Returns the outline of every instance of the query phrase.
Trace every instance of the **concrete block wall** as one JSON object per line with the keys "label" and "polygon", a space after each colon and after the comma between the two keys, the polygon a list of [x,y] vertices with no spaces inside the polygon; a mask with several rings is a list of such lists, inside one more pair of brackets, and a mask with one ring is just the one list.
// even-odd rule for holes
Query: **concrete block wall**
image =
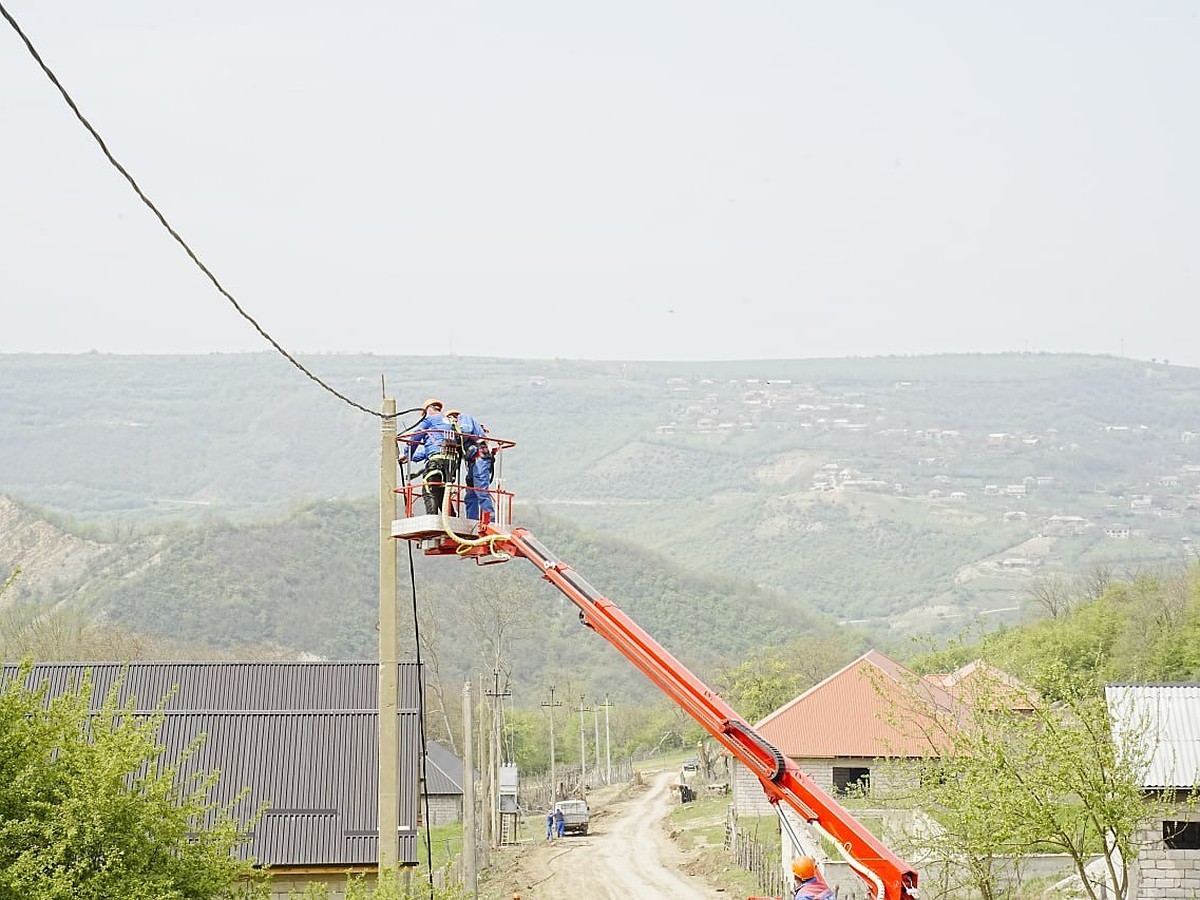
{"label": "concrete block wall", "polygon": [[[327,892],[327,900],[344,900],[348,886],[349,876],[343,872],[315,873],[295,874],[282,873],[273,875],[270,885],[270,900],[293,900],[297,897],[302,896],[310,884],[315,883],[323,884]],[[376,879],[375,873],[368,873],[363,876],[366,884],[374,886]]]}
{"label": "concrete block wall", "polygon": [[434,826],[439,826],[461,821],[462,817],[462,795],[429,795],[428,800],[428,807],[429,825]]}
{"label": "concrete block wall", "polygon": [[[871,793],[878,797],[898,796],[912,791],[918,783],[918,762],[906,760],[883,760],[848,758],[829,759],[802,758],[795,760],[800,767],[825,792],[833,795],[833,768],[838,767],[863,767],[871,770]],[[733,806],[738,815],[767,815],[773,813],[758,780],[745,766],[735,760],[733,764],[732,781]]]}
{"label": "concrete block wall", "polygon": [[[1162,819],[1156,819],[1137,831],[1135,841],[1140,850],[1130,866],[1131,876],[1130,895],[1143,900],[1195,900],[1200,897],[1200,850],[1175,850],[1166,848],[1162,839]],[[1181,813],[1171,817],[1171,821],[1200,821],[1200,813]]]}

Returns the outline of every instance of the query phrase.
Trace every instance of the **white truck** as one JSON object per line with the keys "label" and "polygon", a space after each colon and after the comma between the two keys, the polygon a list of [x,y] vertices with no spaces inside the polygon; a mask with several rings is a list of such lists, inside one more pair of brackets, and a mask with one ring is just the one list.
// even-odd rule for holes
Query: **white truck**
{"label": "white truck", "polygon": [[590,816],[588,806],[585,800],[579,799],[557,800],[554,808],[556,813],[561,812],[563,817],[563,832],[584,835],[588,833]]}

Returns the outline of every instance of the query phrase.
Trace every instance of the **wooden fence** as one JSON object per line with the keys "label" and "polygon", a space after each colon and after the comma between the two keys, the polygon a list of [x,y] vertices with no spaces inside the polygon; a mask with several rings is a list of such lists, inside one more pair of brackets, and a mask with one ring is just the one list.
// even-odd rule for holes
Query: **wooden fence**
{"label": "wooden fence", "polygon": [[758,891],[763,895],[779,897],[789,895],[790,881],[784,877],[780,855],[781,851],[778,841],[772,846],[761,844],[739,828],[735,808],[731,804],[726,818],[724,846],[731,854],[737,865],[755,876]]}

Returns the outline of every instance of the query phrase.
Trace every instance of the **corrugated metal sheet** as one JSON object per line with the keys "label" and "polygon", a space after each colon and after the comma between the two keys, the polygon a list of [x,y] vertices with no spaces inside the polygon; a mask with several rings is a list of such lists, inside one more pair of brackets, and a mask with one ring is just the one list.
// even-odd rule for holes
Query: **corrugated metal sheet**
{"label": "corrugated metal sheet", "polygon": [[[245,853],[272,867],[371,864],[377,860],[377,698],[378,666],[374,663],[210,663],[42,664],[33,668],[28,683],[48,683],[50,696],[64,692],[90,670],[94,687],[93,706],[97,707],[124,670],[121,697],[136,696],[138,708],[149,711],[176,685],[160,734],[169,765],[197,735],[206,735],[205,743],[181,769],[181,777],[216,769],[222,773],[211,799],[226,805],[247,785],[252,791],[235,809],[244,822],[265,802],[267,811],[255,828]],[[416,862],[417,780],[420,742],[418,708],[420,693],[419,668],[411,662],[400,665],[400,782],[401,862]],[[0,668],[0,680],[17,676],[18,666]]]}
{"label": "corrugated metal sheet", "polygon": [[[932,748],[927,741],[917,736],[927,722],[919,713],[920,704],[928,703],[947,710],[957,709],[959,705],[952,695],[940,686],[921,679],[878,651],[872,650],[766,717],[756,727],[760,734],[786,755],[793,758],[884,757],[914,757],[928,754]],[[898,710],[905,710],[911,722],[901,731],[892,723]]]}
{"label": "corrugated metal sheet", "polygon": [[1106,684],[1105,695],[1116,741],[1125,733],[1146,734],[1148,758],[1142,786],[1149,789],[1188,789],[1200,783],[1200,684]]}
{"label": "corrugated metal sheet", "polygon": [[439,795],[461,795],[463,791],[462,785],[463,761],[452,753],[448,748],[435,741],[429,741],[427,745],[426,793],[432,796]]}
{"label": "corrugated metal sheet", "polygon": [[[84,672],[90,669],[97,707],[122,673],[126,673],[120,696],[122,701],[133,695],[141,709],[150,710],[174,688],[175,693],[167,708],[186,711],[209,710],[322,710],[377,709],[378,667],[376,663],[352,661],[348,662],[247,662],[243,663],[163,662],[121,664],[113,663],[58,663],[36,665],[29,681],[34,684],[47,680],[52,694],[58,694],[82,679]],[[419,685],[415,675],[416,663],[401,663],[401,708],[416,709],[419,703]],[[18,667],[4,666],[4,678],[13,677]]]}

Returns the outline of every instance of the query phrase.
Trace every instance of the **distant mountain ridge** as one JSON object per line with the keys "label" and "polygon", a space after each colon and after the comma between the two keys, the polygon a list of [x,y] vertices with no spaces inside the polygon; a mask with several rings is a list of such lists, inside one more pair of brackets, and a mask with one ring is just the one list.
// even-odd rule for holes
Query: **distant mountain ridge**
{"label": "distant mountain ridge", "polygon": [[[1020,616],[1031,577],[1080,569],[1096,561],[1138,567],[1175,565],[1200,541],[1200,370],[1107,357],[1042,354],[707,363],[589,362],[336,355],[304,358],[331,385],[369,406],[377,406],[381,379],[403,409],[435,394],[477,416],[497,435],[518,441],[503,460],[503,481],[518,494],[517,517],[568,517],[583,533],[608,534],[644,546],[693,571],[761,585],[776,593],[785,615],[818,612],[904,633],[952,633],[974,622],[1010,621]],[[282,516],[300,504],[371,497],[377,488],[379,420],[347,407],[273,354],[142,357],[0,355],[0,493],[112,529],[153,533],[173,520],[250,523]]]}

